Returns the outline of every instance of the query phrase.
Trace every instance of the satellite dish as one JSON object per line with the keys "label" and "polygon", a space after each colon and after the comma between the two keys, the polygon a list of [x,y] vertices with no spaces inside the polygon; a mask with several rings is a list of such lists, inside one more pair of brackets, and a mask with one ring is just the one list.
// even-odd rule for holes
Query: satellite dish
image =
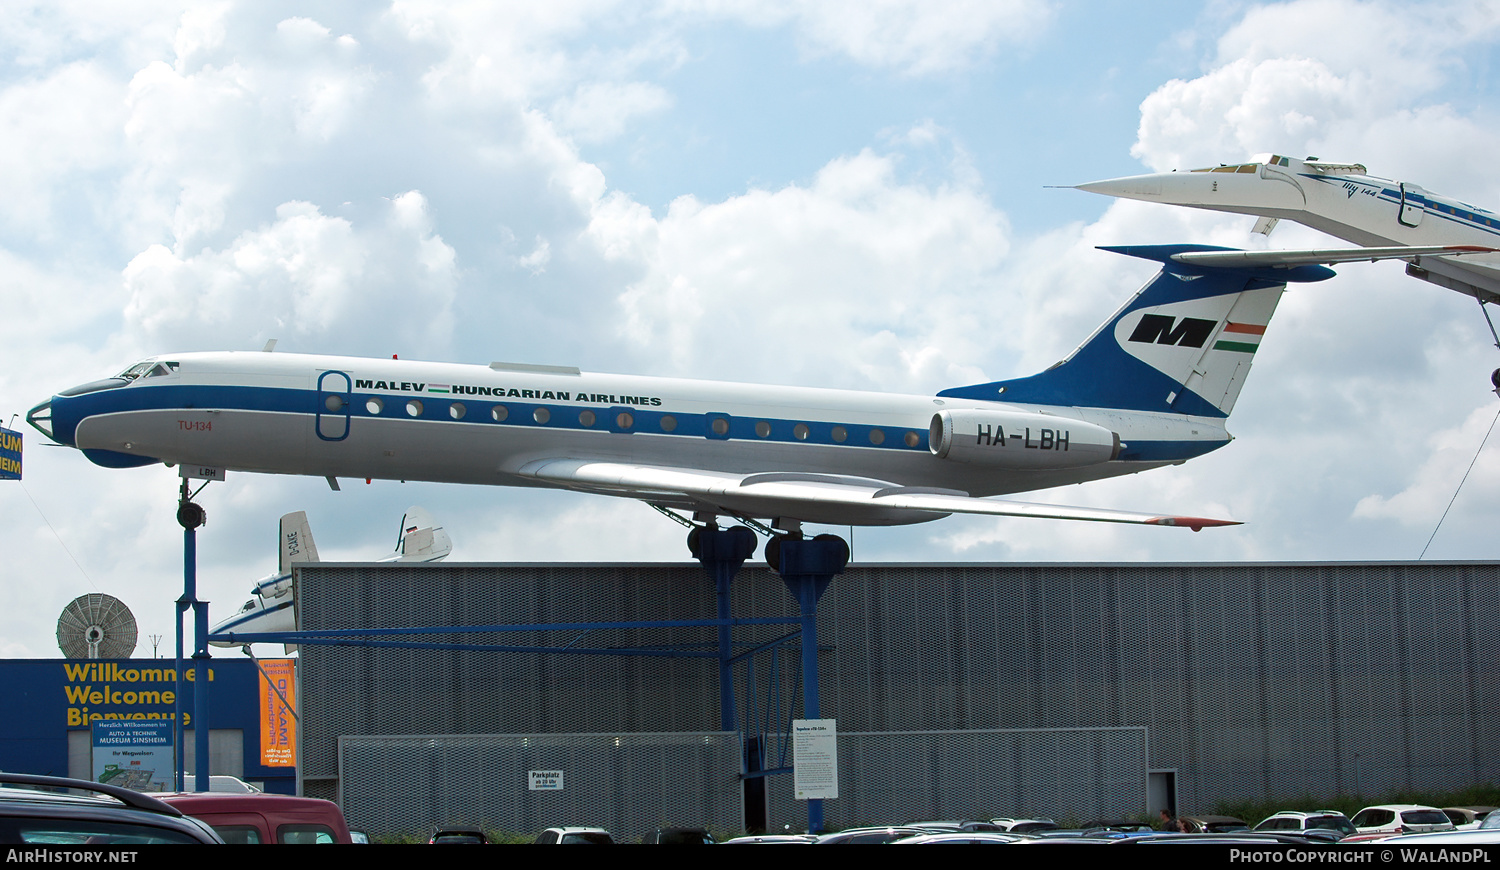
{"label": "satellite dish", "polygon": [[129,608],[117,598],[103,593],[90,593],[74,600],[65,607],[58,620],[56,634],[59,646],[64,655],[70,658],[100,659],[105,658],[129,658],[135,649],[138,635],[136,622]]}

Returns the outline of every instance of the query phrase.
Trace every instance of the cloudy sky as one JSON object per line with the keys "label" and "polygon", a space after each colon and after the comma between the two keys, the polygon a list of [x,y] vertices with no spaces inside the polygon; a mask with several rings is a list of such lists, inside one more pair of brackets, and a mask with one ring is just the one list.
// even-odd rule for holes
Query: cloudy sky
{"label": "cloudy sky", "polygon": [[[496,360],[572,365],[593,370],[920,393],[1037,371],[1065,355],[1154,271],[1093,246],[1128,243],[1251,244],[1250,219],[1114,200],[1045,186],[1242,160],[1262,151],[1365,163],[1372,173],[1500,208],[1500,171],[1488,159],[1500,134],[1491,81],[1500,38],[1500,9],[1483,2],[1048,2],[1044,0],[901,0],[471,3],[63,2],[0,5],[0,410],[8,423],[53,393],[157,353],[258,348],[485,363]],[[1487,377],[1500,361],[1475,300],[1403,277],[1399,263],[1346,265],[1334,281],[1294,287],[1284,299],[1229,426],[1237,442],[1180,468],[1038,494],[1031,500],[1234,517],[1247,525],[1205,532],[977,517],[854,533],[859,561],[1401,560],[1419,557],[1500,408]],[[323,480],[232,475],[201,496],[210,520],[199,536],[201,591],[222,619],[274,565],[277,517],[306,509],[324,559],[365,559],[389,551],[403,508],[418,502],[446,523],[462,561],[686,560],[682,529],[635,502],[563,493],[380,482],[330,492]],[[141,622],[140,654],[169,650],[182,561],[171,469],[105,470],[28,432],[24,482],[0,483],[6,570],[0,589],[0,656],[55,657],[54,622],[68,600],[93,591],[123,598]],[[1500,559],[1500,432],[1481,453],[1425,558]],[[1329,246],[1333,240],[1285,223],[1269,240],[1277,247]]]}

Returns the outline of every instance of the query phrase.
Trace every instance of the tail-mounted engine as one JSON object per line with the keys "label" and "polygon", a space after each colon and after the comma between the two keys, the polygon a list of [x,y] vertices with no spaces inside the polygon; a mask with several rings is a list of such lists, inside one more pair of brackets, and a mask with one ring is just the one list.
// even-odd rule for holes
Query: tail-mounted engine
{"label": "tail-mounted engine", "polygon": [[1074,468],[1104,463],[1116,459],[1120,452],[1120,440],[1117,434],[1100,426],[1072,419],[1026,412],[973,409],[956,409],[937,412],[930,421],[929,448],[937,458],[991,467],[1026,469],[1051,469]]}

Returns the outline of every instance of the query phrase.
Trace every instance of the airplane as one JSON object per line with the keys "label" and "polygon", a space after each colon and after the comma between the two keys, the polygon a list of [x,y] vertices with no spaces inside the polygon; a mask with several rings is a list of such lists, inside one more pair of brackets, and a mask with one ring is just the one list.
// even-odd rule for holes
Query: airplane
{"label": "airplane", "polygon": [[[212,645],[223,647],[247,646],[244,642],[233,639],[233,634],[252,634],[296,631],[296,623],[292,568],[293,564],[319,561],[317,551],[305,511],[296,511],[282,516],[280,521],[278,570],[257,583],[252,590],[252,596],[234,616],[221,622],[210,631],[210,638],[220,636],[225,639],[209,639]],[[434,562],[443,560],[452,550],[451,538],[442,526],[437,525],[430,513],[418,506],[412,506],[404,513],[394,552],[377,562]],[[296,646],[288,645],[287,652],[291,652]]]}
{"label": "airplane", "polygon": [[182,353],[151,357],[107,379],[63,390],[27,413],[28,424],[106,468],[180,464],[182,475],[213,479],[231,471],[322,476],[337,490],[339,477],[558,488],[638,499],[695,527],[715,526],[719,518],[739,519],[779,539],[800,536],[802,523],[873,526],[926,522],[959,513],[1143,524],[1197,529],[1238,524],[1230,520],[1168,513],[1143,513],[987,498],[1112,477],[1181,463],[1229,444],[1226,424],[1284,286],[1333,277],[1317,252],[1247,252],[1201,245],[1105,247],[1106,251],[1161,262],[1160,271],[1068,357],[1037,375],[945,389],[935,395],[906,395],[589,373],[571,367],[494,363],[488,366],[259,352]]}
{"label": "airplane", "polygon": [[[1075,185],[1075,189],[1114,197],[1258,216],[1254,231],[1266,235],[1284,218],[1364,247],[1394,251],[1393,246],[1410,247],[1409,261],[1405,271],[1413,277],[1475,297],[1482,303],[1500,302],[1500,255],[1489,251],[1500,243],[1500,217],[1485,209],[1427,191],[1418,185],[1370,176],[1363,164],[1326,162],[1310,157],[1305,160],[1263,153],[1244,163],[1111,179]],[[1344,261],[1368,259],[1351,250]]]}

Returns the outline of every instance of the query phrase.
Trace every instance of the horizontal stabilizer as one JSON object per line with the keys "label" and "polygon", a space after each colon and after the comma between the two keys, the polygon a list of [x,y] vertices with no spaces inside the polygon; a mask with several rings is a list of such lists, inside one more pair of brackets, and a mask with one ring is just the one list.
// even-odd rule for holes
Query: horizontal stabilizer
{"label": "horizontal stabilizer", "polygon": [[[939,397],[1079,408],[1103,408],[1221,419],[1230,415],[1286,283],[1331,279],[1336,272],[1316,262],[1274,263],[1240,257],[1256,253],[1204,244],[1109,246],[1100,249],[1162,263],[1159,273],[1065,360],[1030,377],[952,388],[938,392]],[[1209,255],[1207,263],[1192,258]]]}

